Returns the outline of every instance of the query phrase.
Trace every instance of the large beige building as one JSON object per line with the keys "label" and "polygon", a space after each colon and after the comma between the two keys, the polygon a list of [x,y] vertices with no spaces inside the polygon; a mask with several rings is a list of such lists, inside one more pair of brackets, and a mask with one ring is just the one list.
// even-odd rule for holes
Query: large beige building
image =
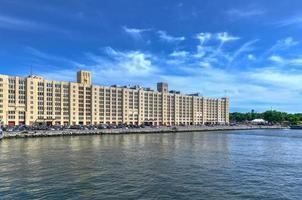
{"label": "large beige building", "polygon": [[30,125],[37,123],[68,125],[111,124],[148,124],[159,125],[200,124],[215,124],[220,123],[224,124],[229,122],[229,98],[208,98],[197,95],[185,95],[175,91],[168,91],[168,83],[157,83],[157,92],[147,88],[137,87],[123,87],[113,86],[109,87],[92,85],[91,73],[87,71],[81,71],[77,73],[77,82],[64,82],[47,80],[39,76],[31,76],[24,78],[4,75],[0,75],[0,119],[2,119],[5,125],[19,125],[23,124]]}

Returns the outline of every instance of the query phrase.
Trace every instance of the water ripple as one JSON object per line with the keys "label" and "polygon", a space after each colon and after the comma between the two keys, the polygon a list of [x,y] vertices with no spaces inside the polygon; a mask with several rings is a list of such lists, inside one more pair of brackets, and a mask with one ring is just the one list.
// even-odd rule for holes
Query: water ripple
{"label": "water ripple", "polygon": [[238,199],[302,199],[302,131],[278,130],[259,131],[238,131],[202,133],[170,134],[138,135],[128,135],[68,137],[19,139],[4,140],[0,142],[0,199],[115,199]]}

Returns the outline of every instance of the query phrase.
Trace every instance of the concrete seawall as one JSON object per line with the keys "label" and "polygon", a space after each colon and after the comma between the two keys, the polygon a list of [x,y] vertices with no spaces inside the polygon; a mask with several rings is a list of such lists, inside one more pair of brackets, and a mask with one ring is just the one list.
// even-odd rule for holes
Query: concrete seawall
{"label": "concrete seawall", "polygon": [[203,126],[178,126],[176,127],[169,127],[149,128],[127,129],[112,129],[90,130],[77,130],[69,129],[58,131],[36,131],[14,132],[4,132],[4,139],[13,138],[21,138],[40,137],[63,136],[69,136],[88,135],[123,134],[151,134],[166,133],[189,132],[194,132],[215,131],[219,131],[242,130],[266,129],[281,129],[281,126],[215,126],[211,127]]}

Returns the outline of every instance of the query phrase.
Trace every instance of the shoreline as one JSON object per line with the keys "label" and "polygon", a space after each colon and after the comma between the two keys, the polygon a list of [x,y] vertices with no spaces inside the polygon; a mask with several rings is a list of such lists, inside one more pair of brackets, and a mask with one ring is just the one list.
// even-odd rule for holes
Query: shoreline
{"label": "shoreline", "polygon": [[129,129],[111,129],[89,130],[81,130],[69,129],[57,131],[37,131],[15,132],[4,132],[4,135],[3,139],[22,138],[47,137],[53,137],[70,136],[105,135],[110,135],[133,134],[160,134],[175,133],[196,132],[219,131],[226,131],[243,130],[276,129],[283,129],[287,127],[275,126],[249,126],[243,125],[245,126],[215,126],[211,127],[203,126],[187,126],[167,127],[151,128]]}

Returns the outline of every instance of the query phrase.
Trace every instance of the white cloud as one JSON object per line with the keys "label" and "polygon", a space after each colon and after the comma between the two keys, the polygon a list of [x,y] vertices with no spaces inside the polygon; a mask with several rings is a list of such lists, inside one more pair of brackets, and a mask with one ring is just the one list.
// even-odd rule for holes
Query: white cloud
{"label": "white cloud", "polygon": [[202,45],[212,37],[212,34],[210,33],[200,33],[196,34],[196,40],[197,38],[200,42],[200,45]]}
{"label": "white cloud", "polygon": [[54,61],[64,63],[66,63],[75,67],[84,67],[86,66],[76,61],[59,56],[44,52],[35,48],[31,47],[26,47],[26,52],[39,59],[47,60],[48,62],[50,61]]}
{"label": "white cloud", "polygon": [[185,57],[189,55],[189,52],[185,51],[173,51],[170,55],[170,56],[175,57]]}
{"label": "white cloud", "polygon": [[259,40],[253,40],[248,42],[247,42],[242,45],[238,50],[236,50],[230,58],[230,62],[232,62],[240,55],[245,52],[248,52],[253,50],[254,48],[251,46]]}
{"label": "white cloud", "polygon": [[[116,50],[110,47],[102,48],[102,52],[100,54],[90,53],[85,53],[84,59],[86,64],[82,64],[66,58],[49,54],[33,48],[27,48],[27,51],[34,56],[42,59],[38,60],[40,66],[44,66],[45,68],[39,70],[39,74],[52,80],[56,80],[73,81],[75,76],[75,71],[81,69],[89,70],[93,72],[94,83],[103,85],[106,84],[122,84],[126,85],[131,84],[137,84],[148,85],[152,79],[151,77],[156,75],[161,70],[153,63],[156,58],[154,55],[149,54],[139,51],[122,51]],[[50,61],[56,61],[56,63],[64,63],[63,65],[74,66],[67,69],[56,64],[49,67],[49,68],[44,64]],[[56,72],[50,72],[48,69],[56,69]],[[38,65],[35,64],[36,68]]]}
{"label": "white cloud", "polygon": [[180,65],[184,64],[189,60],[190,60],[191,57],[190,52],[186,51],[172,51],[174,52],[170,53],[169,58],[166,59],[166,63],[169,65],[173,65],[174,67]]}
{"label": "white cloud", "polygon": [[238,37],[229,35],[227,32],[221,32],[223,33],[218,33],[216,36],[218,40],[219,40],[223,43],[231,41],[239,40],[240,38]]}
{"label": "white cloud", "polygon": [[[65,69],[62,67],[55,71],[54,70],[50,71],[46,70],[42,71],[39,71],[38,75],[40,75],[48,79],[49,80],[53,80],[68,81],[75,82],[76,76],[75,70],[73,69]],[[54,69],[54,66],[45,66],[43,67],[47,67],[51,69]]]}
{"label": "white cloud", "polygon": [[277,68],[263,68],[255,71],[249,72],[250,79],[254,79],[274,86],[280,88],[291,90],[302,90],[301,79],[302,81],[302,74],[297,73],[288,71],[284,71]]}
{"label": "white cloud", "polygon": [[256,59],[254,55],[252,54],[248,54],[247,58],[249,59],[247,60],[251,60],[251,61]]}
{"label": "white cloud", "polygon": [[94,66],[96,66],[96,74],[102,74],[102,76],[106,76],[108,78],[113,78],[117,77],[120,78],[124,77],[129,80],[130,77],[142,77],[147,76],[151,73],[156,73],[157,67],[153,65],[152,60],[154,56],[138,51],[118,51],[109,47],[106,48],[106,52],[109,57],[108,58],[102,55],[88,54],[87,55],[90,60],[94,62]]}
{"label": "white cloud", "polygon": [[244,9],[246,10],[240,9],[231,9],[227,11],[227,14],[232,17],[235,18],[249,18],[263,15],[264,13],[265,15],[265,11],[262,9]]}
{"label": "white cloud", "polygon": [[[233,36],[226,32],[215,33],[215,38],[222,42],[223,43],[231,41],[239,40],[241,38],[234,36]],[[199,40],[200,41],[200,45],[203,45],[212,38],[213,34],[209,33],[202,33],[204,32],[196,34],[195,38]]]}
{"label": "white cloud", "polygon": [[294,40],[292,37],[287,37],[286,39],[279,41],[280,45],[287,47],[295,46],[295,45],[299,44],[299,42]]}
{"label": "white cloud", "polygon": [[[199,92],[206,96],[221,97],[226,95],[225,90],[231,101],[231,110],[243,110],[256,109],[261,111],[268,109],[273,105],[276,108],[290,108],[295,105],[296,112],[302,111],[302,107],[299,101],[302,97],[300,82],[302,80],[301,69],[294,69],[297,65],[302,65],[302,57],[297,56],[289,58],[282,57],[276,54],[267,56],[270,61],[270,67],[256,66],[260,62],[249,62],[255,64],[250,69],[249,66],[238,69],[237,66],[244,66],[248,60],[255,60],[254,51],[254,45],[258,40],[241,42],[240,46],[231,44],[226,48],[222,48],[221,44],[225,42],[238,40],[239,38],[226,33],[215,34],[211,33],[200,33],[194,37],[198,42],[195,50],[173,50],[168,54],[152,54],[151,52],[139,51],[123,51],[109,47],[103,48],[101,52],[97,53],[87,53],[85,58],[86,60],[84,68],[93,72],[94,82],[101,85],[112,84],[126,85],[131,84],[137,84],[148,87],[154,86],[157,81],[167,81],[171,89],[176,89],[188,93]],[[33,51],[37,57],[60,60],[57,56],[46,55],[38,51]],[[280,44],[290,46],[295,45],[295,40],[286,38]],[[62,70],[62,74],[69,74],[66,71]],[[257,61],[264,58],[257,57]],[[57,74],[61,73],[59,69]]]}
{"label": "white cloud", "polygon": [[269,57],[269,60],[277,63],[284,63],[284,59],[279,56],[275,55],[273,55]]}
{"label": "white cloud", "polygon": [[[214,34],[210,33],[200,33],[196,34],[194,38],[198,39],[200,43],[200,44],[196,46],[196,52],[194,56],[193,54],[193,57],[198,58],[204,58],[211,59],[211,60],[218,57],[225,59],[230,59],[229,56],[228,52],[223,52],[222,49],[223,45],[227,42],[238,40],[241,38],[237,37],[229,35],[230,34],[226,32],[222,32]],[[212,39],[219,40],[220,42],[218,47],[213,46],[213,45],[214,44],[210,45],[206,43]]]}
{"label": "white cloud", "polygon": [[197,49],[195,54],[194,55],[195,58],[204,58],[207,54],[211,53],[215,52],[214,51],[213,47],[205,46],[201,45],[197,45],[196,49]]}
{"label": "white cloud", "polygon": [[68,31],[63,29],[52,25],[39,22],[30,20],[26,20],[22,18],[23,19],[9,16],[1,15],[0,15],[0,29],[6,29],[20,31],[32,32],[37,31],[49,31],[56,32],[60,33],[67,34],[70,32]]}
{"label": "white cloud", "polygon": [[231,71],[223,69],[218,69],[215,67],[206,67],[202,68],[193,68],[190,70],[191,74],[180,76],[171,75],[165,76],[165,80],[169,82],[173,88],[179,88],[190,93],[198,91],[202,94],[208,96],[224,96],[226,91],[231,100],[231,110],[242,109],[246,110],[255,109],[262,111],[269,109],[272,106],[277,109],[285,108],[291,112],[290,107],[297,105],[295,112],[302,111],[302,107],[299,102],[300,102],[301,95],[298,91],[302,89],[300,82],[302,75],[289,72],[285,73],[282,71],[276,71],[272,69],[253,69],[250,71]]}
{"label": "white cloud", "polygon": [[124,32],[128,34],[135,39],[142,39],[142,33],[143,33],[150,30],[151,29],[141,29],[133,28],[129,28],[125,26],[123,28]]}
{"label": "white cloud", "polygon": [[[177,71],[178,76],[171,72],[170,68],[173,66],[173,63],[167,66],[166,57],[159,57],[139,51],[119,51],[109,47],[104,50],[105,54],[96,55],[94,54],[87,54],[89,60],[92,61],[89,65],[95,67],[87,67],[88,70],[92,70],[95,83],[103,85],[110,84],[118,84],[122,85],[135,84],[139,84],[147,87],[153,86],[158,81],[167,81],[170,88],[180,90],[186,93],[200,92],[201,94],[206,96],[221,97],[227,94],[231,100],[231,110],[243,110],[256,109],[260,111],[268,109],[273,105],[276,108],[289,108],[296,104],[296,112],[302,111],[302,106],[299,107],[299,100],[301,97],[297,91],[302,90],[302,86],[300,83],[302,79],[301,73],[292,72],[288,70],[284,71],[278,68],[258,68],[240,71],[232,69],[220,68],[212,62],[208,62],[204,59],[200,60],[184,60],[183,64],[173,67],[173,71]],[[74,73],[74,70],[67,71],[62,69],[54,74],[47,74],[47,77],[54,77],[58,80],[60,74],[66,75],[70,79]]]}
{"label": "white cloud", "polygon": [[266,52],[268,53],[284,50],[288,49],[289,48],[295,46],[299,44],[299,42],[295,40],[291,37],[286,37],[288,38],[282,39],[277,41],[276,44],[275,44]]}
{"label": "white cloud", "polygon": [[269,60],[278,64],[286,66],[291,65],[298,66],[302,66],[302,57],[290,58],[288,59],[280,57],[282,56],[274,55],[273,55],[268,58]]}
{"label": "white cloud", "polygon": [[286,19],[282,20],[281,20],[276,23],[275,24],[280,27],[295,25],[302,25],[302,16],[300,15],[295,15],[297,16],[292,16]]}
{"label": "white cloud", "polygon": [[[234,72],[222,69],[218,69],[214,67],[205,67],[200,68],[194,68],[190,70],[191,74],[184,76],[166,75],[162,76],[165,81],[169,82],[172,88],[181,88],[181,90],[190,93],[198,91],[203,95],[208,96],[217,97],[221,97],[226,95],[225,91],[227,91],[227,95],[230,96],[231,102],[231,109],[236,109],[241,105],[245,105],[245,109],[248,110],[256,107],[265,110],[266,108],[260,106],[267,103],[280,103],[280,99],[276,98],[272,99],[272,97],[278,97],[280,90],[273,91],[269,88],[258,82],[252,83],[251,80],[252,77],[247,74],[240,72]],[[257,102],[260,104],[258,105],[250,102]],[[258,94],[256,95],[250,95],[252,94]]]}
{"label": "white cloud", "polygon": [[290,59],[288,60],[289,64],[300,66],[302,66],[302,57],[297,57],[299,58]]}
{"label": "white cloud", "polygon": [[206,61],[201,61],[200,63],[200,67],[201,66],[205,68],[209,68],[213,66],[208,62]]}
{"label": "white cloud", "polygon": [[111,47],[105,47],[104,50],[105,53],[111,56],[116,56],[120,53],[119,52],[115,50]]}
{"label": "white cloud", "polygon": [[164,31],[158,30],[160,31],[157,31],[158,34],[161,40],[171,43],[184,41],[185,39],[185,37],[184,36],[178,37],[176,37],[169,35]]}
{"label": "white cloud", "polygon": [[122,63],[122,64],[126,70],[128,70],[129,73],[133,75],[139,75],[137,74],[144,75],[150,73],[153,71],[154,71],[151,60],[148,57],[148,56],[140,52],[130,52],[132,53],[128,53],[125,58],[124,63]]}

